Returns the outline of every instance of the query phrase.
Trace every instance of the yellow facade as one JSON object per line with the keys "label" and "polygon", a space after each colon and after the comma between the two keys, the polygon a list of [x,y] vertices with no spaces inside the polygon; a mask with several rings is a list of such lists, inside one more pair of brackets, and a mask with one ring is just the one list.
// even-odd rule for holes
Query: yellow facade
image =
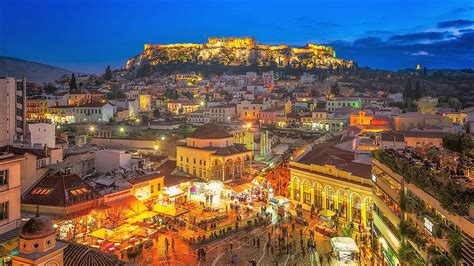
{"label": "yellow facade", "polygon": [[346,221],[351,221],[357,224],[361,223],[366,227],[368,223],[371,211],[372,198],[371,193],[371,180],[357,176],[339,169],[332,165],[326,165],[322,166],[313,164],[309,165],[296,162],[291,162],[290,171],[291,177],[291,181],[289,186],[290,198],[293,202],[302,204],[304,209],[310,209],[312,205],[321,210],[328,209],[335,211],[339,214],[339,218]]}
{"label": "yellow facade", "polygon": [[142,201],[146,201],[157,197],[161,194],[163,193],[164,185],[164,176],[161,176],[148,180],[142,182],[134,183],[133,186],[131,193],[139,200]]}
{"label": "yellow facade", "polygon": [[[239,178],[250,171],[250,161],[252,157],[252,152],[250,151],[223,156],[215,155],[214,156],[215,150],[203,148],[183,146],[176,146],[177,158],[177,168],[186,173],[205,179],[211,179],[222,180],[232,178]],[[215,140],[216,143],[219,140]]]}
{"label": "yellow facade", "polygon": [[351,114],[350,117],[350,126],[363,125],[371,125],[371,124],[373,117],[372,115],[367,115],[366,112],[361,111],[356,114]]}

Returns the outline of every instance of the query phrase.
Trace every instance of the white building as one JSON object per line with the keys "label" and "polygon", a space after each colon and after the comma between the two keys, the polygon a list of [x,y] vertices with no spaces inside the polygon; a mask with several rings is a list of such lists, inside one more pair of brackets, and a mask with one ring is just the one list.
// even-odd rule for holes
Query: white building
{"label": "white building", "polygon": [[130,164],[131,160],[131,154],[125,151],[121,150],[108,149],[106,150],[102,150],[96,151],[95,158],[95,164],[97,173],[101,174],[109,172],[123,168]]}
{"label": "white building", "polygon": [[387,97],[395,102],[403,102],[403,94],[399,92],[400,93],[395,93],[387,95],[389,96]]}
{"label": "white building", "polygon": [[54,148],[56,147],[55,136],[55,125],[44,123],[32,123],[28,124],[28,126],[29,131],[30,135],[30,143],[36,145],[40,145],[44,147],[45,145],[49,148]]}
{"label": "white building", "polygon": [[74,107],[75,123],[103,123],[108,122],[114,115],[114,106],[108,103],[93,103]]}

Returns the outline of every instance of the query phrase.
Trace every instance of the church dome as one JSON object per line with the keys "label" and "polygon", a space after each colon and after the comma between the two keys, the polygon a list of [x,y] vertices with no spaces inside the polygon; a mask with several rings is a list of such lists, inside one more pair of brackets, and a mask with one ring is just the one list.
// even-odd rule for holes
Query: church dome
{"label": "church dome", "polygon": [[200,139],[217,139],[232,138],[233,136],[232,134],[228,132],[225,128],[219,125],[213,123],[209,123],[204,125],[203,125],[198,128],[192,133],[189,136],[189,138]]}
{"label": "church dome", "polygon": [[55,230],[53,222],[47,217],[43,216],[38,216],[30,219],[25,223],[22,229],[20,237],[24,239],[34,239],[46,237],[55,234]]}

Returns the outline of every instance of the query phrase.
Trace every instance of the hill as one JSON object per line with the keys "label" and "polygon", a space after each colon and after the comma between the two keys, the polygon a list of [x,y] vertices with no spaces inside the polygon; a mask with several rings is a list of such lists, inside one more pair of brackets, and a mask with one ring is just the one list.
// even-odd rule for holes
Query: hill
{"label": "hill", "polygon": [[145,44],[143,52],[127,61],[125,68],[130,69],[142,67],[146,65],[159,66],[173,64],[188,65],[186,64],[207,65],[240,66],[250,66],[254,65],[262,67],[269,67],[274,66],[282,68],[287,67],[298,69],[343,69],[352,68],[356,65],[353,61],[336,58],[336,54],[332,47],[309,44],[303,47],[293,47],[286,45],[273,45],[257,44],[254,38],[238,38],[230,37],[216,38],[210,37],[207,43],[201,44]]}
{"label": "hill", "polygon": [[26,76],[28,81],[39,82],[50,82],[55,80],[65,74],[71,74],[72,71],[58,67],[50,65],[29,61],[16,58],[8,57],[4,56],[0,56],[0,76],[4,77],[7,76],[13,76],[19,78]]}

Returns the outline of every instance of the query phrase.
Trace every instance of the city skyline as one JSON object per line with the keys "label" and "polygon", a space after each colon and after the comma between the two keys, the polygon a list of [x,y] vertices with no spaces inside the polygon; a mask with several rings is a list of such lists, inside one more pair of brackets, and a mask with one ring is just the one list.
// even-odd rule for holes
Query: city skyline
{"label": "city skyline", "polygon": [[253,2],[227,1],[223,2],[207,1],[199,3],[188,2],[186,8],[181,4],[164,1],[135,5],[127,1],[102,1],[98,3],[86,1],[73,1],[62,4],[56,1],[3,1],[1,10],[23,11],[25,19],[15,19],[17,12],[2,12],[0,27],[1,36],[12,36],[1,40],[0,54],[58,66],[80,72],[103,73],[107,65],[117,68],[122,67],[128,59],[140,53],[144,43],[205,43],[208,36],[253,36],[261,43],[302,46],[308,43],[324,44],[334,47],[339,58],[356,61],[361,66],[394,70],[421,65],[431,68],[472,68],[474,25],[472,18],[473,9],[468,1],[427,3],[419,1],[399,4],[368,2],[355,4],[344,1],[315,3],[303,2],[292,4],[262,1]]}

